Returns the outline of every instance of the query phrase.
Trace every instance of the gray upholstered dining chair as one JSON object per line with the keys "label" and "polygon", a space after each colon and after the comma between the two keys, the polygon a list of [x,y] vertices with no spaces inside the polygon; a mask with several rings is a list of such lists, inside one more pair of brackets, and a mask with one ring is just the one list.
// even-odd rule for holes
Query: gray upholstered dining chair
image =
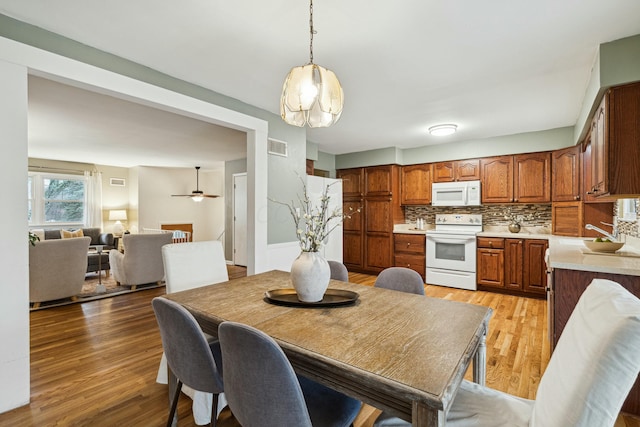
{"label": "gray upholstered dining chair", "polygon": [[[229,280],[223,247],[220,241],[205,241],[165,244],[162,248],[162,257],[164,269],[166,289],[167,293],[172,293],[218,283]],[[181,390],[192,399],[192,412],[197,425],[208,424],[213,413],[213,402],[211,393],[203,393],[184,386]],[[158,370],[156,382],[163,384],[168,384],[168,377],[166,357],[163,353]],[[220,393],[215,413],[217,416],[226,405],[226,399],[224,393]],[[205,333],[206,338],[210,344],[214,342],[215,338]]]}
{"label": "gray upholstered dining chair", "polygon": [[[640,371],[640,300],[618,284],[608,280],[594,279],[580,298],[565,327],[539,384],[535,400],[524,399],[466,381],[462,382],[447,417],[446,425],[455,427],[474,426],[546,427],[551,426],[613,426],[623,404]],[[383,415],[376,420],[375,426],[409,426],[405,421]]]}
{"label": "gray upholstered dining chair", "polygon": [[374,287],[378,287],[383,288],[421,295],[425,295],[424,286],[424,282],[421,276],[415,271],[411,269],[403,267],[390,267],[381,272],[376,279]]}
{"label": "gray upholstered dining chair", "polygon": [[301,376],[297,376],[283,351],[273,339],[261,331],[244,324],[224,321],[219,327],[219,333],[224,369],[225,390],[230,408],[238,421],[243,427],[320,426],[345,427],[351,425],[361,407],[361,403],[357,400]]}
{"label": "gray upholstered dining chair", "polygon": [[338,261],[328,260],[328,262],[330,269],[330,278],[336,280],[349,282],[348,271],[344,264]]}
{"label": "gray upholstered dining chair", "polygon": [[223,392],[223,380],[222,361],[219,343],[209,343],[194,317],[186,309],[176,302],[161,297],[157,297],[152,300],[152,304],[160,330],[164,350],[168,364],[178,381],[168,418],[167,426],[171,427],[183,383],[195,390],[212,393],[213,401],[210,426],[215,427],[217,418],[216,408],[219,394]]}

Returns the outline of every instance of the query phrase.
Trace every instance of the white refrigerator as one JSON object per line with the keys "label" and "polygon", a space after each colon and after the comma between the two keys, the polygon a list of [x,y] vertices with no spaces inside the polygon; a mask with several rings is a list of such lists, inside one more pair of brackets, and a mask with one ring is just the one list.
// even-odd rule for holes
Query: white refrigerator
{"label": "white refrigerator", "polygon": [[[308,193],[311,200],[319,205],[321,196],[327,185],[332,184],[329,188],[329,211],[333,211],[336,208],[342,209],[342,180],[308,175],[306,184]],[[326,259],[341,262],[343,261],[343,227],[341,221],[339,226],[334,229],[325,241],[320,251]],[[336,220],[330,221],[334,225]]]}

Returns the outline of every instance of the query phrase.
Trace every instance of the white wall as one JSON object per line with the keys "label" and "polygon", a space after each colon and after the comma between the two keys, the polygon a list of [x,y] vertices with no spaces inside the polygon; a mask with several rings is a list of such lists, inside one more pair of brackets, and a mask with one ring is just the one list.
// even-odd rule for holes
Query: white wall
{"label": "white wall", "polygon": [[189,197],[172,197],[171,194],[189,194],[196,189],[196,176],[195,169],[179,169],[144,167],[138,167],[138,195],[139,199],[138,218],[140,232],[144,228],[160,228],[161,224],[182,223],[192,223],[194,232],[193,237],[194,241],[215,240],[224,231],[225,223],[224,173],[223,169],[212,171],[200,170],[199,189],[207,193],[213,193],[222,196],[215,199],[208,198],[198,203],[194,202]]}
{"label": "white wall", "polygon": [[3,273],[0,288],[0,367],[0,413],[29,402],[30,378],[28,286],[27,198],[26,189],[28,163],[27,158],[27,76],[26,67],[9,63],[0,60],[0,131],[0,141],[2,141],[2,154],[0,158],[0,179],[3,183],[3,207],[0,211],[0,222],[4,224],[0,258],[0,269]]}

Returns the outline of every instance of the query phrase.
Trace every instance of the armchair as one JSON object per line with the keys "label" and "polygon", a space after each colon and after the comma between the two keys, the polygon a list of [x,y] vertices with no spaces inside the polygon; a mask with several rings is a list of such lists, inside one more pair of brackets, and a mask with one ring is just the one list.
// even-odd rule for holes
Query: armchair
{"label": "armchair", "polygon": [[113,248],[109,253],[109,263],[116,282],[121,285],[128,286],[135,290],[138,285],[150,283],[159,282],[164,279],[164,268],[162,256],[162,246],[171,243],[172,239],[172,235],[168,233],[160,234],[125,234],[123,237],[124,254]]}
{"label": "armchair", "polygon": [[73,298],[82,291],[87,263],[87,253],[90,241],[89,237],[63,239],[38,241],[33,245],[29,245],[29,296],[34,308],[38,308],[41,302],[67,298]]}

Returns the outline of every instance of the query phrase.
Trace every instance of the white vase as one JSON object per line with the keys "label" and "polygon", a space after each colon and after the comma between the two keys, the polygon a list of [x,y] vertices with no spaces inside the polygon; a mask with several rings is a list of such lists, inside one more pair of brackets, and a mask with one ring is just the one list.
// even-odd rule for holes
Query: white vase
{"label": "white vase", "polygon": [[294,260],[291,269],[291,277],[294,289],[295,289],[299,300],[303,302],[317,302],[322,300],[328,286],[330,279],[330,268],[328,263],[320,253],[316,252],[303,252]]}

